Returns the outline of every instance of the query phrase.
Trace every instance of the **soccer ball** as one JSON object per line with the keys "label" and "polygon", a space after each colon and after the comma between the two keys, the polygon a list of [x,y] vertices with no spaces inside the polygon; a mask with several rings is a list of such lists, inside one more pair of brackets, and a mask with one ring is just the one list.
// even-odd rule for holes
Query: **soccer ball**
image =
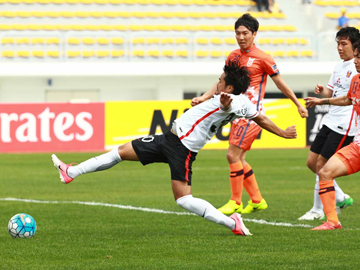
{"label": "soccer ball", "polygon": [[10,234],[13,238],[29,238],[33,237],[36,231],[36,223],[34,219],[34,218],[29,215],[24,213],[21,213],[16,215],[11,218],[8,224],[8,230]]}

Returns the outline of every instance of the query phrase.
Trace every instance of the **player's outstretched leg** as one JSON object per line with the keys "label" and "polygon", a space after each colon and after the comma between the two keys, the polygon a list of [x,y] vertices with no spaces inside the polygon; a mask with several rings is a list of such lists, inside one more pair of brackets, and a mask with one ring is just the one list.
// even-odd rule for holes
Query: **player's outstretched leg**
{"label": "player's outstretched leg", "polygon": [[235,229],[232,230],[232,231],[234,234],[247,236],[248,235],[252,235],[246,227],[245,224],[244,224],[240,214],[236,213],[235,213],[230,216],[235,222]]}

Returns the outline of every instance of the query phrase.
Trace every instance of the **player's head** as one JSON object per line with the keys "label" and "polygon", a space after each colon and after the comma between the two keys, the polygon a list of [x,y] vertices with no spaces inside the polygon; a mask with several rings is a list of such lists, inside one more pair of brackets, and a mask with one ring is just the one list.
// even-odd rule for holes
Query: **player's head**
{"label": "player's head", "polygon": [[360,37],[360,33],[359,30],[353,27],[344,27],[337,32],[336,36],[337,48],[340,58],[346,61],[353,59],[353,50],[352,45],[358,41]]}
{"label": "player's head", "polygon": [[358,41],[354,43],[353,46],[354,58],[354,62],[357,72],[360,73],[360,41]]}
{"label": "player's head", "polygon": [[222,92],[230,93],[231,94],[238,95],[242,93],[245,93],[250,84],[249,72],[246,67],[239,67],[235,62],[231,62],[227,64],[223,67],[224,72],[220,76],[219,80],[215,94],[219,94]]}
{"label": "player's head", "polygon": [[249,13],[246,13],[238,19],[235,23],[235,28],[236,38],[239,46],[241,50],[246,50],[250,48],[253,44],[259,27],[259,23],[256,18],[252,17]]}

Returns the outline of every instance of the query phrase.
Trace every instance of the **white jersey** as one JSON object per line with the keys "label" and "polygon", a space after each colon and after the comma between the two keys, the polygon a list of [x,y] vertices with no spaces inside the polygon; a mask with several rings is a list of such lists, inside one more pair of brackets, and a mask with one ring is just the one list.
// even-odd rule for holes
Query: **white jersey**
{"label": "white jersey", "polygon": [[178,118],[175,121],[175,127],[177,135],[184,146],[191,151],[197,152],[217,133],[218,129],[231,121],[240,117],[250,119],[254,118],[258,116],[258,112],[255,107],[246,96],[242,95],[231,95],[232,99],[231,107],[226,112],[220,108],[220,95],[214,95],[214,97],[209,100],[191,108]]}
{"label": "white jersey", "polygon": [[[348,61],[342,62],[336,65],[332,75],[327,86],[330,89],[334,91],[332,97],[336,97],[343,96],[347,95],[349,90],[351,81],[354,75],[358,74],[357,73],[354,62],[354,59]],[[332,130],[345,136],[348,130],[352,112],[354,106],[337,106],[331,105],[329,108],[329,112],[325,119],[323,124]],[[355,124],[354,119],[351,124],[351,127],[348,133],[348,136],[355,136]]]}

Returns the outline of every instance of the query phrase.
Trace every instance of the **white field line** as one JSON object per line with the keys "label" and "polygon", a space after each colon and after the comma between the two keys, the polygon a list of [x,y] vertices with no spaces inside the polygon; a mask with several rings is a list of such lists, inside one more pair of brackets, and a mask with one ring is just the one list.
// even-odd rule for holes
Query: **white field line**
{"label": "white field line", "polygon": [[[29,203],[50,204],[75,204],[93,206],[100,206],[117,208],[124,209],[141,211],[146,212],[151,212],[163,214],[187,215],[196,215],[189,212],[182,212],[168,211],[160,209],[151,208],[137,207],[129,205],[124,205],[105,203],[90,202],[72,201],[54,201],[36,200],[30,199],[8,198],[0,198],[0,201],[6,201],[25,202]],[[265,220],[259,219],[253,219],[243,218],[244,221],[249,222],[266,225],[278,226],[289,227],[296,227],[311,228],[315,226],[304,224],[295,224],[280,222],[270,222]]]}

